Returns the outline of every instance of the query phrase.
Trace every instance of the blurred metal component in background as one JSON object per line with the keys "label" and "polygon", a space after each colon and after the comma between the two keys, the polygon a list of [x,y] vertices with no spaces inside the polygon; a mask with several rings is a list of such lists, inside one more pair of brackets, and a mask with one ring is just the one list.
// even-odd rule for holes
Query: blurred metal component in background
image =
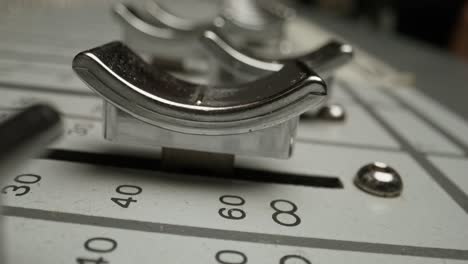
{"label": "blurred metal component in background", "polygon": [[124,42],[133,50],[137,51],[141,55],[151,61],[154,65],[179,72],[192,73],[214,72],[210,65],[206,52],[200,47],[199,38],[204,30],[218,30],[229,36],[229,40],[242,50],[261,56],[277,57],[281,50],[280,46],[283,39],[283,28],[288,19],[294,16],[294,10],[274,1],[244,0],[202,1],[208,12],[200,12],[203,16],[193,17],[191,7],[195,4],[182,5],[178,2],[156,1],[149,0],[143,7],[129,4],[116,4],[113,10],[122,25]]}
{"label": "blurred metal component in background", "polygon": [[295,13],[293,9],[281,4],[276,1],[232,0],[224,0],[222,5],[221,16],[215,20],[215,24],[229,39],[235,46],[248,51],[253,52],[262,57],[270,57],[279,56],[276,54],[281,53],[281,45],[284,38],[284,26],[287,21],[294,17]]}
{"label": "blurred metal component in background", "polygon": [[131,49],[136,51],[147,57],[157,65],[170,69],[187,72],[208,72],[206,60],[202,48],[198,45],[198,41],[199,30],[193,28],[193,30],[181,30],[167,27],[148,18],[149,14],[141,11],[135,6],[119,3],[114,6],[113,11],[115,15],[122,25],[123,37],[124,41]]}
{"label": "blurred metal component in background", "polygon": [[212,53],[214,58],[218,60],[221,65],[227,71],[233,74],[240,80],[252,80],[273,72],[279,71],[287,61],[294,60],[299,60],[312,69],[321,77],[324,79],[331,77],[336,69],[348,63],[353,58],[353,50],[351,46],[335,40],[330,41],[317,49],[301,56],[279,60],[265,60],[252,57],[244,54],[231,45],[225,37],[218,33],[211,31],[205,31],[201,39],[205,47]]}

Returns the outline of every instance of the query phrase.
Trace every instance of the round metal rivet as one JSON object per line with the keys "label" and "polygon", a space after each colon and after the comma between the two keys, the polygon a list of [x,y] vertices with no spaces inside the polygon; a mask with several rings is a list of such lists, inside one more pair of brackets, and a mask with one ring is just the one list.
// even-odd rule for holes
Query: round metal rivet
{"label": "round metal rivet", "polygon": [[330,105],[326,105],[319,109],[317,113],[317,115],[318,119],[322,120],[333,121],[343,121],[346,117],[345,110],[342,105],[336,104],[328,104]]}
{"label": "round metal rivet", "polygon": [[403,183],[401,178],[398,172],[391,167],[384,163],[380,162],[374,162],[359,169],[354,180],[354,184],[360,189],[370,194],[382,197],[396,197],[400,195],[403,189]]}

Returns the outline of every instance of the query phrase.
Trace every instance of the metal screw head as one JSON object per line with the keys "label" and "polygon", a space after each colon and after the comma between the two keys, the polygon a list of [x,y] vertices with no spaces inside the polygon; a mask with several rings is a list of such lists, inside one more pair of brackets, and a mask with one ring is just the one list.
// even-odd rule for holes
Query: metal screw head
{"label": "metal screw head", "polygon": [[344,107],[338,104],[328,104],[319,109],[317,113],[317,118],[321,120],[334,121],[343,121],[346,117],[345,111]]}
{"label": "metal screw head", "polygon": [[386,164],[381,162],[374,162],[359,169],[354,180],[354,184],[360,189],[370,194],[382,197],[396,197],[400,195],[403,189],[403,183],[401,178],[398,172]]}

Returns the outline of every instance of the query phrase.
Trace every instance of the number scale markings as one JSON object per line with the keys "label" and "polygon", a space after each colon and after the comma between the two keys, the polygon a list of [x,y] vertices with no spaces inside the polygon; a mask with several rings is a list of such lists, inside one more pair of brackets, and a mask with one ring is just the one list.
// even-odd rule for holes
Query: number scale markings
{"label": "number scale markings", "polygon": [[[251,236],[251,242],[221,239],[205,237],[201,236],[187,236],[179,231],[176,235],[164,233],[147,232],[146,230],[135,230],[89,225],[67,223],[63,221],[47,221],[17,217],[6,217],[5,224],[10,243],[6,246],[9,253],[7,263],[76,263],[77,259],[83,258],[96,260],[102,258],[112,264],[127,263],[179,263],[229,263],[241,263],[239,256],[244,255],[248,263],[270,264],[274,263],[283,264],[297,263],[302,264],[309,264],[304,259],[313,263],[328,263],[332,264],[351,263],[370,264],[374,263],[391,264],[395,263],[410,264],[434,264],[442,262],[452,264],[466,263],[466,260],[458,260],[462,255],[458,252],[445,252],[441,253],[436,249],[419,249],[423,254],[442,255],[438,257],[401,256],[378,251],[393,251],[396,247],[392,245],[376,245],[352,244],[317,240],[307,243],[306,247],[300,247],[263,243]],[[406,249],[398,247],[398,251],[406,251],[414,254],[413,249],[410,247]],[[448,255],[453,255],[454,259],[441,259]],[[342,250],[339,246],[344,246],[346,250]],[[203,235],[212,233],[199,232]],[[367,253],[373,249],[377,252]],[[189,228],[189,234],[193,234]]]}
{"label": "number scale markings", "polygon": [[[20,199],[4,194],[5,205],[14,208],[39,210],[42,214],[60,218],[64,215],[85,217],[89,223],[94,223],[94,219],[108,219],[103,224],[122,223],[135,223],[147,226],[154,222],[153,228],[169,225],[193,227],[197,230],[213,230],[214,234],[231,234],[235,237],[236,232],[251,234],[251,238],[263,233],[272,242],[285,235],[285,243],[295,236],[305,247],[309,238],[336,241],[354,241],[358,243],[374,243],[402,245],[401,248],[418,247],[464,250],[463,242],[467,235],[468,229],[454,229],[468,224],[467,215],[455,205],[446,194],[405,155],[340,149],[323,148],[316,150],[336,157],[333,163],[341,166],[330,167],[325,158],[314,165],[315,172],[330,175],[339,175],[345,183],[345,189],[316,188],[300,186],[248,182],[179,175],[153,171],[129,170],[61,162],[40,160],[24,167],[22,171],[43,176],[41,185]],[[392,164],[398,164],[401,175],[413,175],[406,180],[406,189],[401,198],[393,199],[373,198],[361,192],[351,184],[354,175],[349,172],[371,158],[380,157]],[[227,207],[218,201],[221,195],[237,195],[246,201],[242,208],[247,216],[243,219],[235,221],[219,216],[218,209]],[[128,208],[123,208],[109,200],[116,195],[115,189],[121,185],[139,186],[142,190]],[[253,163],[275,170],[274,166],[298,173],[311,170],[310,166],[298,165],[307,163],[299,159],[275,165],[265,159]],[[297,147],[302,158],[312,149],[307,145]],[[427,207],[427,203],[438,205],[439,211]],[[300,218],[300,223],[291,226],[287,224],[295,224],[294,215]],[[352,152],[356,160],[349,162],[347,158]],[[422,223],[419,218],[423,215],[429,220]],[[275,221],[275,213],[279,220],[286,226]],[[442,224],[449,221],[454,225],[446,226]],[[278,211],[287,212],[279,217]],[[253,165],[244,163],[246,169]],[[289,201],[278,204],[281,200]]]}

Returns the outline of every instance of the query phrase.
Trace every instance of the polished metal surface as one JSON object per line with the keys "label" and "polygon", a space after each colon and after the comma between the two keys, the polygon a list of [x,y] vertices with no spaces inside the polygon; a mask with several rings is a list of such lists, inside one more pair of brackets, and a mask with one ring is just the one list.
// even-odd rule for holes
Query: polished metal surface
{"label": "polished metal surface", "polygon": [[[252,57],[240,51],[231,45],[227,39],[219,32],[211,31],[204,31],[201,41],[206,48],[210,51],[219,62],[227,71],[232,73],[237,77],[241,79],[253,79],[271,72],[275,72],[280,70],[285,62],[286,63],[292,59],[277,61],[267,61]],[[327,78],[331,76],[334,70],[342,66],[351,60],[353,56],[353,50],[350,45],[334,40],[332,40],[316,50],[296,58],[312,69],[323,78]]]}
{"label": "polished metal surface", "polygon": [[254,0],[223,0],[222,9],[222,13],[225,19],[235,25],[241,28],[246,29],[253,31],[259,30],[262,31],[267,27],[274,27],[281,23],[285,17],[278,16],[278,13],[268,12],[272,9],[265,9]]}
{"label": "polished metal surface", "polygon": [[[215,26],[228,36],[230,41],[238,47],[244,47],[247,49],[263,55],[272,55],[280,52],[280,45],[283,40],[284,30],[284,26],[289,18],[292,16],[292,12],[280,12],[281,9],[275,1],[271,1],[266,5],[262,5],[260,1],[252,0],[224,0],[220,17],[216,21]],[[278,7],[266,8],[264,6],[276,6]]]}
{"label": "polished metal surface", "polygon": [[[162,128],[142,121],[115,107],[108,103],[105,103],[105,130],[104,137],[108,140],[119,144],[134,145],[148,147],[161,147],[175,149],[193,150],[221,154],[225,154],[266,157],[286,159],[291,156],[293,149],[298,122],[298,118],[293,118],[281,124],[266,129],[238,134],[216,135],[205,135],[189,134]],[[178,164],[182,161],[175,160],[165,162]]]}
{"label": "polished metal surface", "polygon": [[302,63],[297,61],[292,61],[285,63],[281,70],[254,81],[230,86],[203,85],[182,81],[165,72],[150,66],[124,45],[118,42],[113,42],[78,54],[73,61],[73,67],[80,77],[93,89],[104,97],[110,103],[138,119],[156,126],[184,133],[207,135],[220,135],[244,133],[260,130],[278,125],[299,115],[312,107],[320,104],[325,99],[327,92],[326,86],[322,79]]}
{"label": "polished metal surface", "polygon": [[[182,17],[172,13],[168,10],[162,5],[156,1],[146,1],[146,8],[148,12],[157,22],[166,27],[175,30],[191,32],[204,29],[203,28],[210,27],[217,14],[214,16],[210,15],[210,12],[206,12],[208,13],[205,19],[201,20],[202,19],[190,19]],[[221,4],[215,2],[211,5],[211,9],[216,9],[218,14],[220,8],[219,5]]]}
{"label": "polished metal surface", "polygon": [[190,59],[199,61],[201,64],[206,60],[202,49],[198,43],[198,39],[199,33],[195,31],[181,31],[166,27],[148,19],[148,15],[140,11],[136,7],[126,4],[119,3],[114,6],[113,12],[122,26],[123,38],[125,43],[134,50],[152,57],[165,60],[170,60],[182,63],[182,61]]}
{"label": "polished metal surface", "polygon": [[144,19],[142,15],[138,11],[135,7],[122,3],[118,3],[113,7],[113,11],[115,15],[125,23],[138,30],[150,36],[160,39],[174,39],[183,35],[177,35],[178,32],[172,30],[168,28],[161,27]]}
{"label": "polished metal surface", "polygon": [[322,106],[317,112],[315,116],[318,120],[333,121],[344,121],[346,118],[346,114],[345,109],[342,105],[336,104],[327,104],[329,105]]}
{"label": "polished metal surface", "polygon": [[249,56],[233,47],[229,44],[227,39],[221,36],[221,34],[214,31],[205,31],[200,40],[203,45],[207,49],[226,71],[241,79],[251,80],[263,75],[281,70],[283,64],[276,62],[268,62]]}
{"label": "polished metal surface", "polygon": [[403,182],[400,175],[396,170],[384,163],[380,162],[374,162],[363,167],[358,171],[354,180],[354,184],[360,189],[368,193],[376,196],[385,197],[396,197],[400,195],[403,189]]}
{"label": "polished metal surface", "polygon": [[[278,24],[282,24],[285,20],[290,19],[295,15],[295,10],[275,1],[243,0],[203,1],[202,0],[205,11],[203,18],[187,18],[191,11],[186,7],[178,6],[174,1],[162,3],[156,0],[148,0],[145,5],[147,11],[159,24],[171,29],[192,32],[196,30],[211,28],[214,25],[221,28],[225,26],[224,23],[233,23],[238,27],[239,33],[248,34],[244,31],[252,31],[262,34],[263,31],[268,31],[269,26],[277,29]],[[168,9],[172,6],[173,10],[183,9],[185,17],[174,13]],[[203,4],[199,2],[194,4]],[[223,22],[220,20],[228,20]]]}
{"label": "polished metal surface", "polygon": [[[308,110],[316,108],[326,100],[327,90],[325,82],[315,72],[331,63],[329,55],[323,52],[310,60],[286,60],[279,63],[255,60],[250,73],[252,77],[239,82],[210,82],[206,85],[181,79],[170,74],[166,70],[177,69],[188,71],[183,62],[196,55],[206,56],[200,45],[200,35],[206,30],[205,35],[216,32],[223,32],[236,39],[234,43],[248,49],[254,46],[265,50],[265,45],[280,39],[282,25],[292,14],[287,8],[277,5],[266,4],[259,1],[222,1],[219,13],[210,23],[201,23],[178,15],[168,10],[158,2],[150,1],[146,3],[146,11],[118,3],[113,10],[124,26],[125,39],[130,48],[118,42],[110,43],[78,54],[74,59],[73,68],[88,85],[105,99],[106,139],[126,144],[138,144],[175,149],[181,149],[235,155],[248,155],[281,158],[289,158],[292,152],[299,115]],[[240,59],[239,63],[249,62],[249,57],[234,49],[226,42],[222,49],[235,53],[233,59]],[[151,56],[151,66],[131,50]],[[219,65],[210,63],[209,69],[216,69]],[[206,41],[207,37],[202,37],[202,41]],[[204,61],[210,62],[205,56]]]}
{"label": "polished metal surface", "polygon": [[203,21],[185,18],[172,13],[155,1],[147,1],[143,9],[127,4],[119,3],[114,6],[113,12],[121,23],[123,28],[124,42],[134,50],[159,58],[181,61],[188,58],[197,57],[202,61],[207,58],[199,44],[198,39],[204,30],[219,30],[230,36],[230,41],[241,47],[249,49],[255,53],[261,54],[266,50],[274,53],[279,52],[278,44],[282,39],[281,29],[287,18],[291,17],[293,12],[280,5],[261,4],[253,0],[230,0],[218,3],[214,9],[219,11],[215,16],[208,14]]}

